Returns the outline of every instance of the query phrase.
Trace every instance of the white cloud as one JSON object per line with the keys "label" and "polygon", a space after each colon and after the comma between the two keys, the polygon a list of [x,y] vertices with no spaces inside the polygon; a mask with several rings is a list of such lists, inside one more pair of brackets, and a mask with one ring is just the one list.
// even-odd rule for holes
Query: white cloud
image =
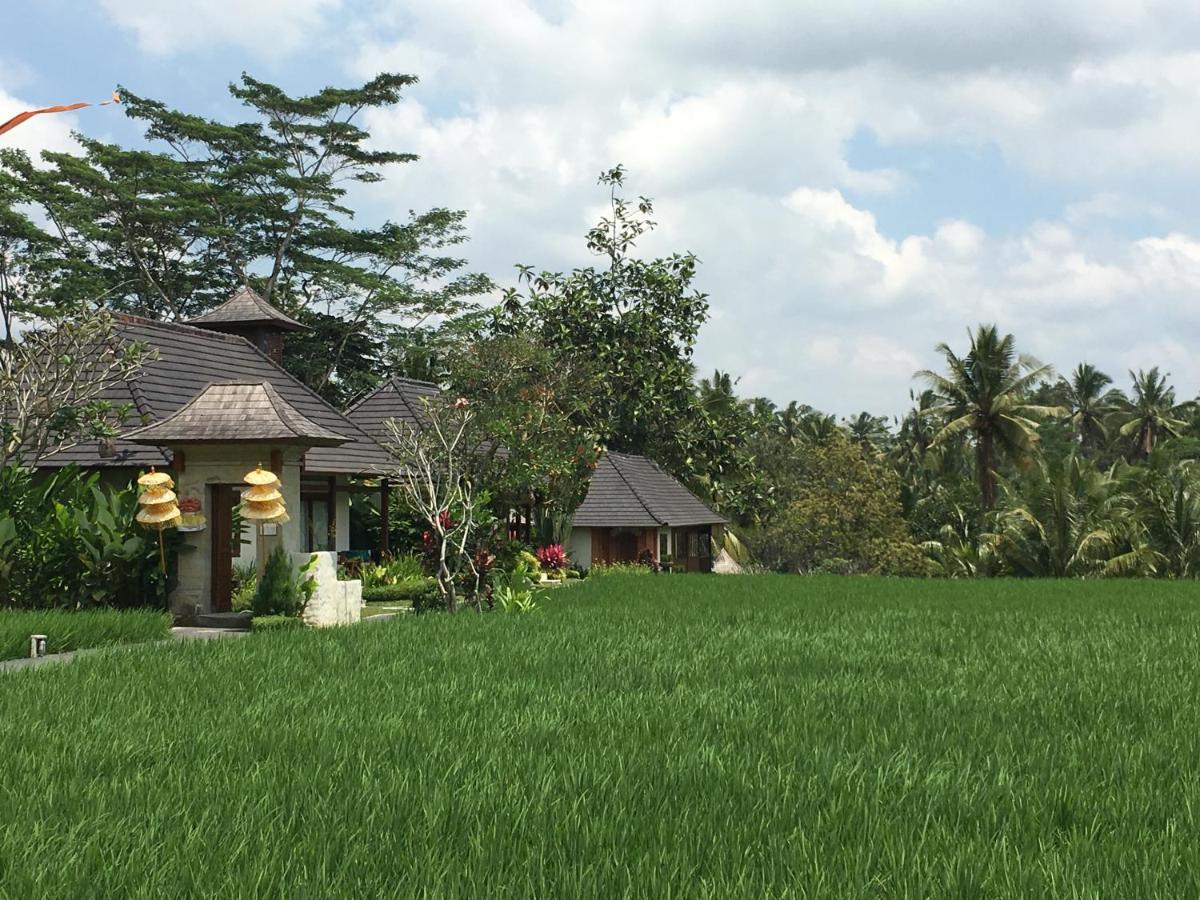
{"label": "white cloud", "polygon": [[[0,137],[0,148],[14,148],[25,150],[35,161],[42,151],[63,152],[77,148],[70,132],[77,122],[74,113],[55,113],[39,115],[25,121]],[[0,122],[6,121],[18,113],[46,106],[45,102],[34,102],[9,95],[0,85]]]}
{"label": "white cloud", "polygon": [[[1129,360],[1161,351],[1189,396],[1200,374],[1180,350],[1200,328],[1191,300],[1200,290],[1200,234],[1192,214],[1200,154],[1200,7],[1164,0],[864,0],[860,3],[687,0],[324,0],[221,0],[185,7],[148,0],[100,0],[149,52],[164,54],[215,43],[283,56],[320,33],[352,78],[388,69],[419,74],[423,83],[396,109],[370,114],[366,123],[380,145],[418,152],[422,160],[359,192],[368,213],[403,217],[408,209],[442,205],[470,210],[470,263],[505,282],[518,261],[558,270],[591,262],[581,236],[604,207],[595,175],[620,160],[630,169],[630,193],[654,196],[659,229],[641,248],[647,253],[692,249],[701,259],[699,286],[711,294],[713,320],[702,334],[696,363],[744,375],[740,390],[813,403],[841,414],[899,411],[912,369],[937,363],[931,348],[940,340],[962,345],[967,326],[991,320],[1016,333],[1022,347],[1065,368],[1085,356],[1120,377]],[[1014,210],[1005,189],[1023,180],[1028,195],[1061,197],[1062,209]],[[985,159],[1005,167],[991,185],[966,185]],[[977,160],[966,175],[940,163],[956,155]],[[896,207],[909,204],[914,224],[897,226]],[[865,133],[876,151],[856,146]]]}
{"label": "white cloud", "polygon": [[[416,69],[426,80],[403,105],[368,119],[376,140],[423,156],[363,196],[390,214],[437,203],[470,210],[471,262],[504,281],[517,261],[557,269],[590,263],[581,235],[603,208],[595,174],[619,160],[629,168],[631,193],[654,196],[659,230],[642,247],[647,253],[692,249],[701,259],[699,286],[710,293],[714,319],[702,334],[696,364],[744,375],[740,390],[813,403],[839,413],[900,411],[913,369],[935,364],[936,342],[963,343],[968,326],[991,320],[1016,333],[1022,347],[1065,368],[1085,356],[1121,375],[1130,347],[1151,346],[1157,330],[1195,334],[1200,321],[1179,299],[1200,290],[1200,240],[1189,232],[1190,213],[1147,191],[1200,175],[1200,53],[1200,10],[1179,10],[1161,1],[1014,0],[971,4],[874,0],[855,5],[749,1],[734,8],[706,0],[579,2],[543,14],[523,0],[408,0],[383,4],[365,27],[374,37],[346,63],[355,76]],[[970,210],[933,215],[928,229],[888,234],[871,208],[883,196],[894,205],[946,175],[941,171],[851,164],[850,141],[866,130],[888,147],[996,148],[1012,169],[1077,194],[1060,213],[990,234]],[[1130,218],[1149,228],[1134,236],[1120,234]],[[1175,374],[1200,380],[1200,371],[1180,363]]]}
{"label": "white cloud", "polygon": [[280,56],[296,49],[340,6],[340,0],[201,0],[197,2],[168,2],[164,0],[100,0],[100,4],[120,26],[134,31],[141,47],[152,54],[164,54],[189,50],[209,44],[232,44],[265,56]]}

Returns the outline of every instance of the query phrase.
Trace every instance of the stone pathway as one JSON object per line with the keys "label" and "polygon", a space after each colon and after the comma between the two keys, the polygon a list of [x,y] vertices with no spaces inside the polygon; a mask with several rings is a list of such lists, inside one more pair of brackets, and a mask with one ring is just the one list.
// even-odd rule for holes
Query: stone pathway
{"label": "stone pathway", "polygon": [[140,647],[149,644],[163,644],[181,640],[212,639],[230,637],[244,637],[251,632],[226,629],[195,627],[172,627],[172,637],[167,640],[116,645],[65,652],[37,658],[24,658],[0,661],[0,673],[54,664],[68,663],[79,655],[87,655]]}

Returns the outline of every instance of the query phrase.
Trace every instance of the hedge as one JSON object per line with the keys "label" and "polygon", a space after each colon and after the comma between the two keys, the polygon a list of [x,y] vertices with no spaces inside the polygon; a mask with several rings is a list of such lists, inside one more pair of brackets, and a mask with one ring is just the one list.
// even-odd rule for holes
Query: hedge
{"label": "hedge", "polygon": [[89,648],[154,641],[169,638],[173,620],[170,614],[156,610],[117,610],[105,609],[83,610],[26,610],[0,609],[0,659],[28,658],[31,634],[47,635],[47,653],[58,653]]}
{"label": "hedge", "polygon": [[259,632],[279,631],[303,628],[305,624],[301,618],[291,615],[274,614],[272,615],[256,616],[251,619],[251,632]]}
{"label": "hedge", "polygon": [[397,604],[410,603],[414,609],[424,609],[441,604],[436,580],[427,578],[404,582],[394,585],[388,585],[364,588],[362,594],[364,603],[388,603]]}

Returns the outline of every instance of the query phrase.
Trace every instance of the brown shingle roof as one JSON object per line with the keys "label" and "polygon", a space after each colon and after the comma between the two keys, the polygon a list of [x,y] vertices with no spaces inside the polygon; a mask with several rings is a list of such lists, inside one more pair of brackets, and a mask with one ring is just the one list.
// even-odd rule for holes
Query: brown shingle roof
{"label": "brown shingle roof", "polygon": [[[314,473],[372,474],[391,467],[389,455],[360,428],[277,365],[245,338],[179,324],[153,321],[130,316],[115,316],[115,333],[120,340],[141,341],[157,352],[157,358],[143,365],[139,379],[115,384],[100,397],[115,404],[133,406],[123,425],[129,431],[170,416],[210,384],[234,380],[252,383],[270,382],[276,393],[310,422],[348,439],[339,447],[315,447],[305,453],[305,468]],[[102,460],[95,441],[72,447],[47,457],[41,465],[60,466],[74,463],[87,467],[139,467],[164,464],[164,451],[117,438],[115,457]]]}
{"label": "brown shingle roof", "polygon": [[655,527],[662,526],[683,527],[726,523],[726,519],[710,509],[678,481],[645,456],[607,452],[602,455],[592,476],[587,495],[574,515],[573,525],[580,527]]}
{"label": "brown shingle roof", "polygon": [[391,442],[391,434],[385,422],[393,418],[398,424],[421,426],[425,424],[426,418],[424,404],[426,400],[439,396],[442,391],[436,384],[393,376],[348,410],[346,416],[380,444],[385,445]]}
{"label": "brown shingle roof", "polygon": [[304,330],[305,326],[284,314],[269,303],[248,286],[243,286],[229,300],[205,314],[189,320],[187,324],[203,328],[222,330],[231,327],[271,324],[280,331],[295,331]]}
{"label": "brown shingle roof", "polygon": [[347,442],[347,438],[311,421],[282,398],[269,382],[255,383],[224,383],[210,384],[170,416],[157,423],[124,435],[125,439],[140,444],[159,446],[193,443],[223,443],[246,442],[295,444],[313,446],[338,446]]}

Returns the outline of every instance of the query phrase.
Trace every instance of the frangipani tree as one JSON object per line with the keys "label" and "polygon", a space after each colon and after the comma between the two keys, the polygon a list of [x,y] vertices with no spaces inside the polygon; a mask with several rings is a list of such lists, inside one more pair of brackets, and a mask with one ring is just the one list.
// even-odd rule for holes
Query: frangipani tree
{"label": "frangipani tree", "polygon": [[388,420],[390,439],[387,444],[396,464],[389,474],[413,511],[424,521],[435,562],[435,574],[447,611],[454,613],[459,607],[459,581],[465,577],[470,587],[464,601],[479,610],[482,575],[474,557],[482,539],[488,538],[494,519],[487,510],[489,498],[479,477],[480,449],[487,444],[477,427],[479,418],[466,398],[426,401],[421,428]]}

